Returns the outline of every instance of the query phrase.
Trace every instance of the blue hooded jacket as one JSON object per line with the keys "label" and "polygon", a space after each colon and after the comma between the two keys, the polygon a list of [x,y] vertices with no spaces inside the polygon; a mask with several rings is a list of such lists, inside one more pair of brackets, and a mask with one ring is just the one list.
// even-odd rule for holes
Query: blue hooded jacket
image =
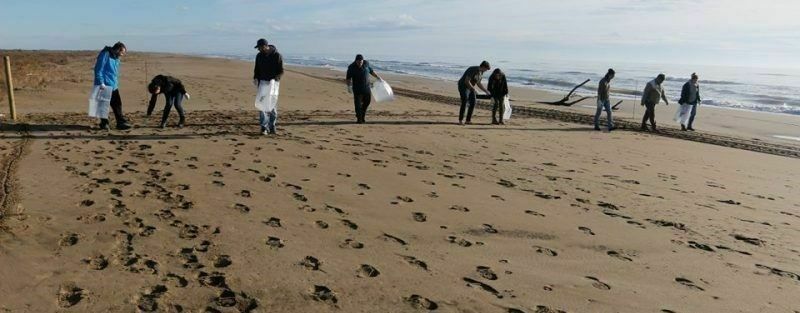
{"label": "blue hooded jacket", "polygon": [[96,86],[104,84],[105,85],[113,90],[117,90],[119,87],[118,77],[119,71],[120,61],[119,57],[114,57],[111,47],[105,47],[98,56],[94,69],[94,85]]}

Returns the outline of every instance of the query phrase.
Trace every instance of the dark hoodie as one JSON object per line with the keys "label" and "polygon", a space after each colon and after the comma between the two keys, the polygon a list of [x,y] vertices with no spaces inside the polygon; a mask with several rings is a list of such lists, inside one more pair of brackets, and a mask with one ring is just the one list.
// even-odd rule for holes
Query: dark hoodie
{"label": "dark hoodie", "polygon": [[[157,75],[152,80],[148,87],[149,90],[153,90],[155,86],[160,87],[160,91],[164,96],[168,102],[170,97],[183,97],[183,95],[187,93],[185,87],[179,79],[170,76],[162,75]],[[158,94],[152,94],[148,107],[148,116],[152,113],[156,103]]]}
{"label": "dark hoodie", "polygon": [[274,45],[269,45],[270,51],[266,53],[259,52],[256,58],[254,73],[254,79],[268,81],[273,79],[279,81],[284,72],[282,56]]}
{"label": "dark hoodie", "polygon": [[499,100],[503,99],[508,93],[508,89],[506,76],[504,74],[500,74],[499,77],[495,77],[495,75],[490,76],[488,83],[488,90],[493,98]]}

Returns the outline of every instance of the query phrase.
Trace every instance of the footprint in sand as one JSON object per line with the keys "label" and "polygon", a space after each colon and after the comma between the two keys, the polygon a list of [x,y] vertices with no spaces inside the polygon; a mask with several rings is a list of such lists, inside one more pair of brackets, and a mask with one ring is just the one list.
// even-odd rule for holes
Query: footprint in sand
{"label": "footprint in sand", "polygon": [[57,297],[57,302],[60,308],[68,308],[73,306],[77,304],[83,297],[83,289],[79,288],[73,283],[65,283],[60,286]]}
{"label": "footprint in sand", "polygon": [[193,249],[196,251],[201,252],[207,252],[212,243],[210,241],[204,240],[194,246]]}
{"label": "footprint in sand", "polygon": [[388,234],[384,233],[382,237],[385,241],[391,241],[399,244],[404,246],[408,243],[404,240],[395,236]]}
{"label": "footprint in sand", "polygon": [[241,212],[242,213],[248,213],[250,212],[250,208],[246,205],[238,203],[236,203],[233,208],[236,210]]}
{"label": "footprint in sand", "polygon": [[380,275],[380,272],[374,267],[368,264],[362,264],[357,271],[357,277],[364,278],[369,278],[376,277]]}
{"label": "footprint in sand", "polygon": [[466,207],[458,205],[454,205],[452,206],[451,206],[450,210],[453,210],[461,212],[469,212],[470,210]]}
{"label": "footprint in sand", "polygon": [[404,196],[397,196],[396,198],[401,201],[405,202],[406,203],[411,203],[415,201],[412,198]]}
{"label": "footprint in sand", "polygon": [[248,190],[243,190],[240,192],[240,196],[246,198],[250,198],[251,196],[251,192]]}
{"label": "footprint in sand", "polygon": [[364,244],[353,239],[346,239],[338,245],[341,248],[345,248],[360,249],[364,248]]}
{"label": "footprint in sand", "polygon": [[314,271],[320,270],[321,262],[320,260],[315,257],[311,256],[306,256],[303,260],[299,262],[299,264],[307,269]]}
{"label": "footprint in sand", "polygon": [[487,233],[493,234],[497,234],[498,232],[492,225],[488,224],[483,224],[482,226],[484,231]]}
{"label": "footprint in sand", "polygon": [[419,310],[435,310],[438,308],[438,304],[431,300],[422,296],[415,294],[413,294],[408,297],[404,297],[404,302],[408,303],[412,307]]}
{"label": "footprint in sand", "polygon": [[558,254],[556,251],[545,247],[537,246],[533,246],[534,249],[536,249],[536,252],[542,254],[553,257],[557,256]]}
{"label": "footprint in sand", "polygon": [[501,299],[504,297],[498,290],[491,286],[485,283],[481,282],[477,280],[466,277],[461,278],[467,283],[467,286],[472,287],[476,287],[492,294],[499,299]]}
{"label": "footprint in sand", "polygon": [[280,218],[272,217],[265,221],[263,223],[269,226],[278,228],[282,227]]}
{"label": "footprint in sand", "polygon": [[585,278],[591,281],[592,281],[592,286],[598,289],[603,290],[609,290],[611,289],[610,285],[607,284],[594,277],[590,276],[586,276]]}
{"label": "footprint in sand", "polygon": [[594,236],[595,234],[590,228],[581,226],[577,228],[582,232],[587,235]]}
{"label": "footprint in sand", "polygon": [[187,286],[188,285],[188,281],[183,277],[179,275],[172,273],[168,273],[162,281],[167,282],[169,282],[176,287],[182,288]]}
{"label": "footprint in sand", "polygon": [[413,219],[417,222],[421,222],[419,223],[425,222],[427,221],[427,217],[426,214],[419,212],[413,212],[412,215]]}
{"label": "footprint in sand", "polygon": [[476,270],[480,276],[488,280],[496,280],[499,278],[498,277],[495,273],[490,267],[484,266],[478,266]]}
{"label": "footprint in sand", "polygon": [[223,268],[228,266],[232,264],[231,256],[227,255],[215,255],[212,259],[212,260],[214,267],[219,268]]}
{"label": "footprint in sand", "polygon": [[448,242],[464,247],[469,247],[473,245],[473,243],[463,238],[458,237],[454,236],[448,236],[447,239]]}
{"label": "footprint in sand", "polygon": [[674,280],[678,283],[691,289],[697,290],[699,291],[703,291],[705,290],[701,287],[697,286],[695,283],[688,279],[680,277],[678,277]]}
{"label": "footprint in sand", "polygon": [[64,233],[66,234],[62,234],[59,240],[59,245],[63,247],[73,246],[74,245],[78,243],[79,237],[77,234],[73,233]]}
{"label": "footprint in sand", "polygon": [[525,213],[528,214],[539,217],[546,217],[546,215],[532,210],[526,210]]}
{"label": "footprint in sand", "polygon": [[347,219],[342,219],[341,221],[343,225],[353,230],[357,230],[358,229],[358,225],[355,223]]}
{"label": "footprint in sand", "polygon": [[621,252],[620,252],[612,250],[611,251],[607,251],[607,255],[611,257],[616,258],[620,260],[631,262],[633,261],[632,259]]}
{"label": "footprint in sand", "polygon": [[318,219],[315,223],[316,226],[322,229],[326,229],[329,228],[328,222],[327,224],[326,222],[319,220]]}
{"label": "footprint in sand", "polygon": [[269,236],[266,242],[266,244],[269,246],[274,249],[276,249],[281,248],[285,246],[283,240],[282,240],[279,238]]}
{"label": "footprint in sand", "polygon": [[106,257],[100,254],[99,254],[87,259],[82,260],[83,262],[87,264],[90,269],[97,270],[101,270],[105,269],[108,265],[108,261]]}
{"label": "footprint in sand", "polygon": [[417,267],[426,271],[428,271],[428,267],[426,263],[423,261],[416,258],[417,257],[400,255],[406,262],[413,266]]}
{"label": "footprint in sand", "polygon": [[326,303],[337,304],[338,300],[335,294],[332,290],[325,286],[319,285],[315,285],[311,291],[311,296],[314,300],[322,302],[328,302]]}

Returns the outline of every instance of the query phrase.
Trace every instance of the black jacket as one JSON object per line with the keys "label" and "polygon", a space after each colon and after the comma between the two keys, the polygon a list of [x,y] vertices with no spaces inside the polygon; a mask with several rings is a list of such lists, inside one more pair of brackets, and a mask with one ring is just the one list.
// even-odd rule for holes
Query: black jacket
{"label": "black jacket", "polygon": [[693,105],[698,103],[701,101],[700,94],[700,86],[697,87],[696,102],[694,103],[689,103],[690,92],[690,88],[691,80],[683,85],[680,100],[677,102],[680,104],[691,104]]}
{"label": "black jacket", "polygon": [[253,79],[262,80],[268,81],[273,79],[279,81],[284,72],[282,57],[275,46],[270,45],[271,51],[267,53],[259,53],[256,58]]}
{"label": "black jacket", "polygon": [[[152,80],[150,84],[156,86],[160,87],[160,91],[168,102],[171,97],[183,97],[187,92],[182,82],[178,79],[170,76],[162,75],[156,75]],[[152,94],[149,102],[147,114],[150,115],[154,109],[157,100],[158,94]]]}
{"label": "black jacket", "polygon": [[502,77],[497,78],[493,76],[490,76],[487,88],[493,98],[499,100],[504,98],[508,93],[507,79],[506,79],[505,75],[500,76]]}

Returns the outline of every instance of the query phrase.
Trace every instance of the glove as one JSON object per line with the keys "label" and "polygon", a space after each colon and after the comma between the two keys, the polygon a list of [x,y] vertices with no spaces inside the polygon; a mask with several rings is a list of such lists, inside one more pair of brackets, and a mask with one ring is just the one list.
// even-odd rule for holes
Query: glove
{"label": "glove", "polygon": [[347,88],[347,90],[349,94],[353,94],[353,89],[352,85],[348,85]]}

